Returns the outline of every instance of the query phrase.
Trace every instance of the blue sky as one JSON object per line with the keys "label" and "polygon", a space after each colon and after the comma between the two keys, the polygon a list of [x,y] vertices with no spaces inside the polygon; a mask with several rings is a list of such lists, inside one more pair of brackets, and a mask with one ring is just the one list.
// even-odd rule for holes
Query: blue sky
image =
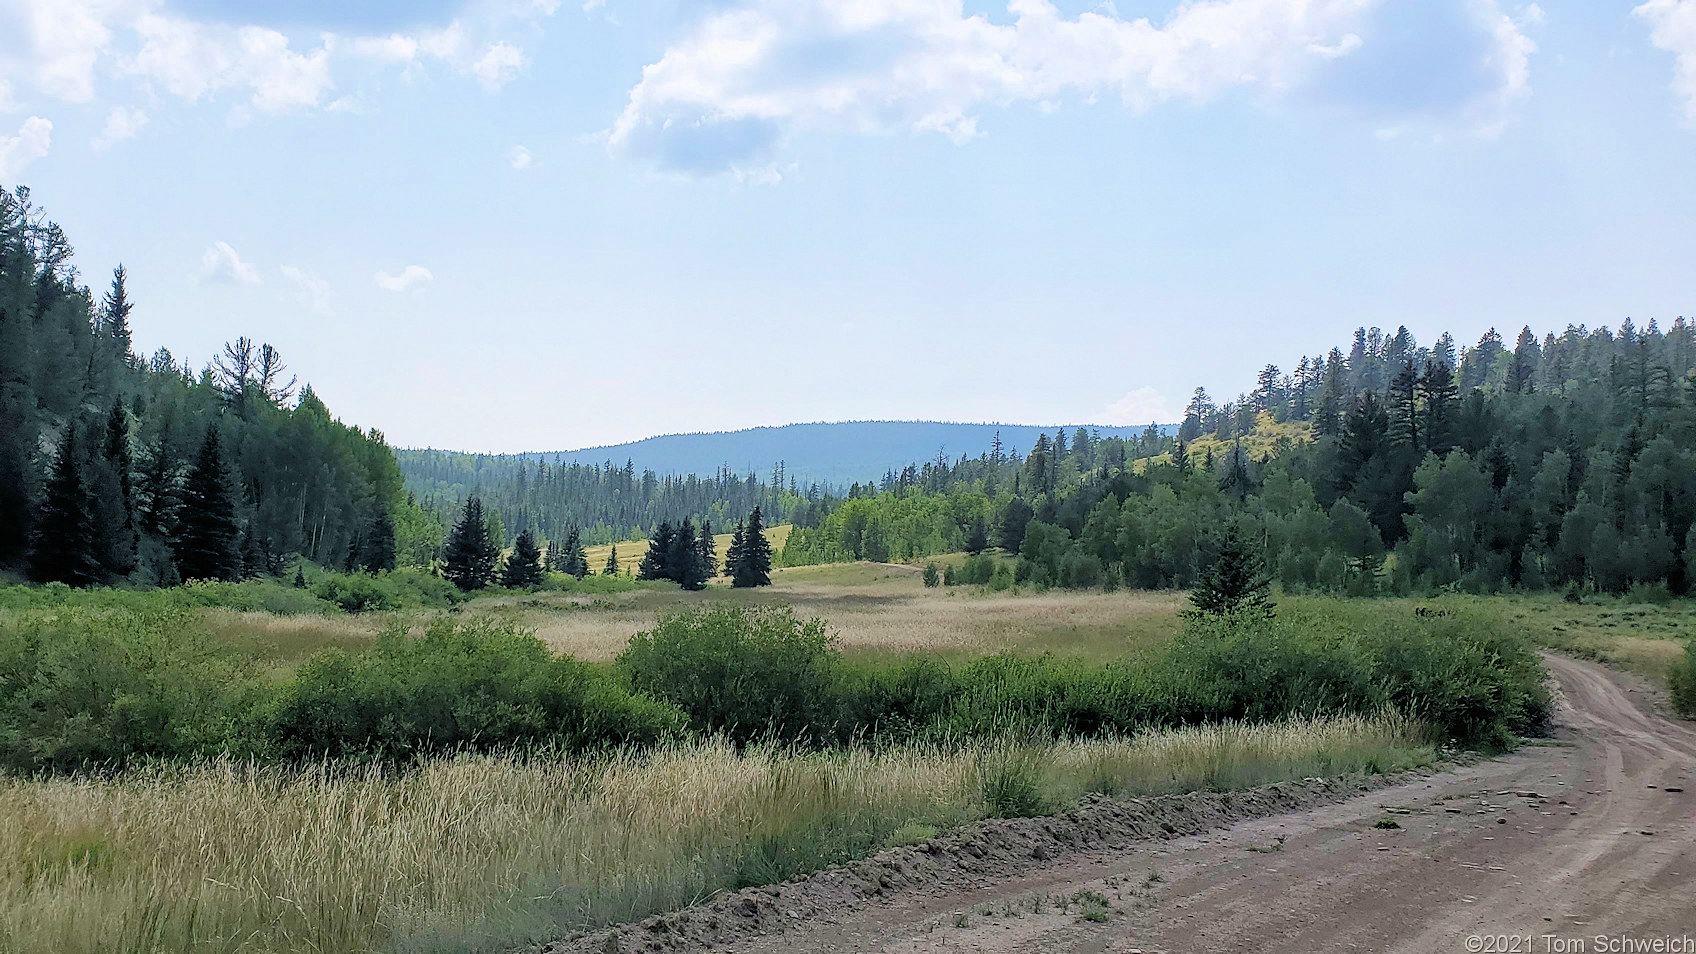
{"label": "blue sky", "polygon": [[[70,234],[91,284],[121,260],[130,270],[137,340],[199,364],[238,333],[273,343],[345,420],[381,427],[395,443],[486,450],[569,448],[671,432],[814,420],[883,418],[1124,423],[1171,419],[1198,383],[1226,397],[1249,386],[1258,367],[1345,343],[1355,325],[1409,326],[1419,338],[1660,318],[1696,312],[1696,1],[1276,0],[960,3],[943,0],[712,0],[697,2],[509,0],[347,4],[329,0],[0,0],[0,184],[25,183]],[[753,364],[761,389],[732,387]]]}

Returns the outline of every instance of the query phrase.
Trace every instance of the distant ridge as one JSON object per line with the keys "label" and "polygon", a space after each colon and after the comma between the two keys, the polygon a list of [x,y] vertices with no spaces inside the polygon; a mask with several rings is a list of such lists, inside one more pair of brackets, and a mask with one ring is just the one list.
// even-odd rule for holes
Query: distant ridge
{"label": "distant ridge", "polygon": [[[723,466],[736,473],[754,472],[764,478],[782,460],[786,474],[803,483],[816,482],[840,486],[881,478],[886,471],[935,459],[939,451],[954,459],[988,452],[998,431],[1005,448],[1026,454],[1042,432],[1051,435],[1063,426],[1069,437],[1081,426],[1104,437],[1136,437],[1148,426],[1033,425],[915,421],[851,421],[803,423],[726,431],[662,435],[630,442],[569,450],[485,456],[586,464],[633,461],[637,470],[650,469],[659,474],[714,474]],[[1158,425],[1162,433],[1174,433],[1177,425]]]}

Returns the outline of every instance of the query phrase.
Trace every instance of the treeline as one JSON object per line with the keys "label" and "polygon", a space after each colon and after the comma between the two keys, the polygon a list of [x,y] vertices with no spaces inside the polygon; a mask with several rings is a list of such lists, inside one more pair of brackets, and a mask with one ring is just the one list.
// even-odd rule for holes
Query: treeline
{"label": "treeline", "polygon": [[1570,328],[1540,338],[1526,328],[1510,349],[1494,331],[1458,353],[1448,335],[1423,348],[1404,327],[1391,336],[1362,328],[1350,350],[1298,361],[1294,376],[1268,365],[1253,391],[1219,406],[1198,389],[1175,442],[1159,455],[1142,461],[1079,461],[1078,442],[1049,441],[1021,462],[1017,487],[981,479],[934,492],[915,484],[848,500],[814,532],[791,535],[784,561],[912,557],[991,544],[1017,555],[1015,581],[1054,586],[1188,587],[1199,578],[1227,525],[1259,544],[1273,573],[1288,588],[1370,593],[1565,587],[1621,592],[1636,586],[1686,593],[1696,581],[1696,377],[1696,340],[1682,317],[1669,327]]}
{"label": "treeline", "polygon": [[432,517],[406,507],[400,473],[382,436],[337,422],[310,387],[298,389],[276,349],[240,338],[198,373],[163,348],[144,360],[133,353],[130,328],[132,304],[121,265],[98,300],[77,274],[68,240],[20,188],[0,194],[0,568],[45,582],[171,584],[189,579],[231,579],[284,572],[298,556],[329,567],[383,569],[396,564],[397,532],[411,550],[433,550]]}
{"label": "treeline", "polygon": [[633,462],[589,464],[538,461],[515,455],[483,455],[444,451],[403,449],[395,452],[409,490],[424,507],[452,521],[468,497],[478,496],[503,547],[527,530],[540,540],[564,539],[575,528],[584,544],[595,545],[645,537],[661,523],[688,519],[724,526],[757,507],[776,522],[817,522],[833,509],[841,497],[816,483],[800,488],[777,464],[768,478],[722,470],[712,475],[660,475],[651,470],[637,471]]}

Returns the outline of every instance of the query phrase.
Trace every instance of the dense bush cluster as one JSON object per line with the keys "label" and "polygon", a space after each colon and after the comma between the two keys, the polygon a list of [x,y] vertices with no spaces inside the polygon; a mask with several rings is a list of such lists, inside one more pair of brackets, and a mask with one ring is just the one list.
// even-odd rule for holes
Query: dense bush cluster
{"label": "dense bush cluster", "polygon": [[610,668],[553,655],[536,637],[492,618],[439,618],[417,634],[399,620],[367,649],[324,653],[278,682],[245,657],[208,639],[183,607],[101,608],[71,605],[13,613],[0,624],[0,766],[25,772],[229,752],[260,758],[375,757],[400,760],[431,751],[549,747],[570,752],[645,745],[690,733],[815,746],[1117,735],[1154,727],[1392,710],[1429,726],[1444,741],[1490,749],[1536,727],[1547,703],[1539,661],[1526,645],[1472,612],[1388,621],[1349,603],[1306,604],[1275,619],[1194,617],[1182,637],[1158,651],[1104,665],[1055,658],[1000,655],[955,664],[925,655],[878,661],[844,659],[820,620],[802,620],[783,608],[718,608],[667,617],[637,638]]}
{"label": "dense bush cluster", "polygon": [[721,731],[743,740],[766,734],[784,741],[807,739],[819,742],[953,740],[1033,732],[1061,736],[1087,736],[1231,719],[1257,721],[1295,716],[1396,710],[1459,744],[1494,748],[1537,726],[1547,704],[1542,668],[1529,646],[1472,612],[1388,621],[1348,604],[1327,602],[1321,608],[1279,617],[1195,618],[1180,639],[1157,653],[1103,665],[1054,658],[999,655],[953,665],[925,655],[878,663],[845,661],[816,622],[802,622],[781,611],[723,609],[668,618],[653,631],[638,637],[617,664],[634,686],[684,708],[696,730]]}

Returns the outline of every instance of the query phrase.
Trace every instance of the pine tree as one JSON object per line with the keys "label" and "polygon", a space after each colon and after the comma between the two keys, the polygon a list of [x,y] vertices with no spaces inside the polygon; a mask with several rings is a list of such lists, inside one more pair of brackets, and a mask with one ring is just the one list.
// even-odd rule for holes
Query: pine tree
{"label": "pine tree", "polygon": [[500,580],[503,586],[516,589],[525,589],[541,585],[544,577],[541,562],[541,551],[535,541],[533,533],[527,528],[519,533],[515,541],[512,553],[508,556],[502,569]]}
{"label": "pine tree", "polygon": [[1171,463],[1180,475],[1187,476],[1192,472],[1193,466],[1185,441],[1179,440],[1175,442],[1171,454]]}
{"label": "pine tree", "polygon": [[638,580],[655,580],[670,579],[669,558],[676,532],[669,522],[662,521],[655,529],[650,537],[648,550],[638,566],[637,575]]}
{"label": "pine tree", "polygon": [[606,576],[617,576],[620,572],[620,568],[616,543],[611,548],[608,558],[602,572]]}
{"label": "pine tree", "polygon": [[460,519],[451,530],[443,548],[443,576],[464,592],[486,588],[494,579],[499,550],[489,539],[489,531],[480,497],[467,497]]}
{"label": "pine tree", "polygon": [[722,569],[723,576],[733,577],[744,548],[745,532],[743,520],[738,520],[733,533],[731,543],[727,550]]}
{"label": "pine tree", "polygon": [[667,560],[669,578],[686,590],[701,590],[706,584],[707,576],[701,561],[697,534],[692,520],[686,518],[679,527],[673,539]]}
{"label": "pine tree", "polygon": [[983,515],[978,515],[966,534],[965,545],[966,552],[975,555],[987,550],[990,546],[987,523]]}
{"label": "pine tree", "polygon": [[756,506],[751,513],[745,526],[742,551],[737,559],[732,586],[741,588],[770,585],[770,572],[772,561],[771,547],[764,534],[763,520],[760,508]]}
{"label": "pine tree", "polygon": [[562,560],[560,571],[580,580],[588,575],[589,571],[586,553],[581,540],[581,533],[577,527],[573,525],[568,532],[564,542]]}
{"label": "pine tree", "polygon": [[133,510],[132,471],[133,465],[129,437],[129,421],[121,398],[113,398],[99,452],[92,462],[87,475],[100,562],[107,579],[127,577],[136,567],[139,539]]}
{"label": "pine tree", "polygon": [[1428,451],[1440,455],[1447,454],[1454,446],[1451,421],[1454,406],[1458,399],[1452,366],[1438,359],[1427,364],[1418,382],[1418,395],[1424,406],[1424,422],[1425,446]]}
{"label": "pine tree", "polygon": [[697,555],[705,579],[711,579],[718,571],[718,562],[716,552],[716,546],[710,522],[704,517],[697,540]]}
{"label": "pine tree", "polygon": [[359,538],[360,546],[357,561],[358,566],[368,572],[375,573],[393,570],[396,566],[396,542],[394,518],[388,506],[378,503],[373,505],[366,528]]}
{"label": "pine tree", "polygon": [[544,552],[542,563],[543,569],[547,572],[564,572],[562,564],[563,554],[560,540],[550,540]]}
{"label": "pine tree", "polygon": [[1271,618],[1275,607],[1269,596],[1270,585],[1261,556],[1240,534],[1235,524],[1227,524],[1219,542],[1216,557],[1191,592],[1191,599],[1196,613],[1204,615]]}
{"label": "pine tree", "polygon": [[1400,368],[1389,389],[1390,417],[1389,435],[1391,442],[1417,458],[1421,447],[1420,410],[1418,406],[1418,383],[1420,379],[1412,362],[1408,361]]}
{"label": "pine tree", "polygon": [[101,583],[103,573],[99,558],[95,524],[91,512],[91,503],[84,480],[82,455],[76,440],[76,425],[68,424],[54,460],[52,472],[36,521],[30,557],[31,577],[38,582],[59,582],[79,587]]}
{"label": "pine tree", "polygon": [[173,547],[179,572],[184,580],[236,580],[243,574],[242,531],[237,519],[235,498],[230,486],[230,473],[223,456],[219,432],[215,425],[209,427],[182,489],[182,505]]}

